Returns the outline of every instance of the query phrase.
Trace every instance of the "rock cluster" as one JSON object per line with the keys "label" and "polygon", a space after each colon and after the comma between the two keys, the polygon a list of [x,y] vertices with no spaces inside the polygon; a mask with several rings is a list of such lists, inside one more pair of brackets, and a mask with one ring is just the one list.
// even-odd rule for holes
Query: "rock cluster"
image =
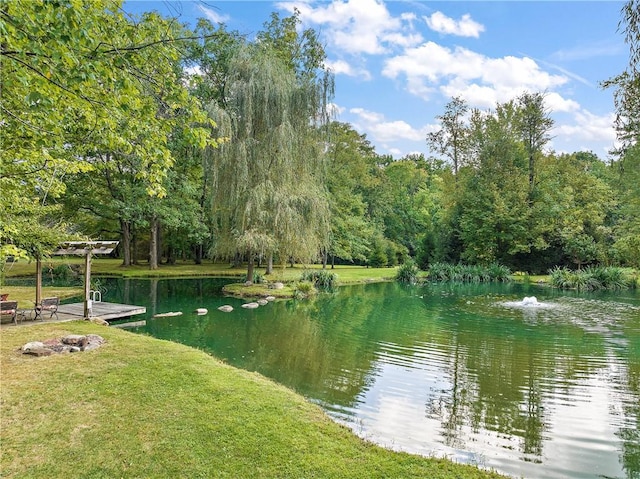
{"label": "rock cluster", "polygon": [[21,349],[22,353],[37,356],[48,356],[55,353],[68,353],[93,350],[98,348],[107,341],[100,336],[92,333],[87,335],[68,335],[61,338],[50,339],[43,341],[34,341],[24,344]]}

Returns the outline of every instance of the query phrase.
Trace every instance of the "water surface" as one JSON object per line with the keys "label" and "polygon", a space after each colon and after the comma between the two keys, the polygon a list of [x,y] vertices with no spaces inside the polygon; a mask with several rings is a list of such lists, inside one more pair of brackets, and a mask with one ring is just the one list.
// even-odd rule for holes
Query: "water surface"
{"label": "water surface", "polygon": [[[242,300],[221,297],[220,289],[226,280],[190,280],[138,280],[111,282],[103,299],[145,305],[148,309],[147,325],[135,331],[201,348],[237,367],[258,372],[292,388],[323,407],[336,420],[352,428],[359,435],[393,449],[448,458],[495,469],[519,478],[640,478],[640,297],[636,291],[583,295],[521,285],[433,285],[410,287],[392,283],[345,287],[311,301],[279,301],[252,311],[241,308]],[[517,304],[526,296],[536,296],[539,304],[529,308]],[[182,316],[151,319],[153,313],[184,311]],[[230,313],[219,312],[216,307],[229,303],[236,309]],[[194,315],[194,309],[205,307],[209,314]]]}

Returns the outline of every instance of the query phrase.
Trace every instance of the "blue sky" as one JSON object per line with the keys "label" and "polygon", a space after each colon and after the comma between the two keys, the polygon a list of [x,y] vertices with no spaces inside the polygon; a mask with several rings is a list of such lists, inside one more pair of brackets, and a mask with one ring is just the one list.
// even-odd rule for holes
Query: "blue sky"
{"label": "blue sky", "polygon": [[287,17],[298,7],[304,27],[311,27],[318,31],[327,53],[327,65],[335,73],[336,91],[334,100],[336,120],[350,123],[361,133],[365,133],[379,154],[390,154],[398,158],[410,153],[429,153],[425,140],[426,134],[438,128],[436,118],[452,96],[462,96],[470,106],[486,110],[516,97],[524,91],[546,92],[546,103],[555,122],[550,148],[558,152],[592,151],[604,160],[615,142],[613,97],[611,91],[601,89],[600,83],[624,70],[628,62],[628,49],[617,29],[623,1],[502,1],[498,2],[341,0],[327,1],[126,1],[125,10],[134,13],[156,10],[165,15],[178,16],[182,22],[192,25],[201,17],[226,24],[228,28],[251,36],[261,29],[274,10]]}

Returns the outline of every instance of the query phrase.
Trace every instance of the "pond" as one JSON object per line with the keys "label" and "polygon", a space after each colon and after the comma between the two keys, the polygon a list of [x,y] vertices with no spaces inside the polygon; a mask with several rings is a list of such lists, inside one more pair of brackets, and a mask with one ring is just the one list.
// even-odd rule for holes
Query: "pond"
{"label": "pond", "polygon": [[[258,372],[288,386],[324,408],[331,417],[353,429],[360,436],[392,449],[440,457],[491,468],[516,477],[535,478],[640,478],[640,294],[636,291],[579,295],[531,285],[428,285],[411,287],[393,283],[350,286],[308,301],[277,301],[254,310],[241,309],[242,300],[222,297],[220,290],[226,280],[104,280],[106,301],[121,301],[148,307],[147,324],[133,331],[198,347],[239,368]],[[182,310],[185,315],[151,319],[152,314]],[[236,308],[230,313],[221,313],[216,307],[227,303]],[[192,313],[197,308],[208,308],[206,316]],[[522,303],[525,296],[536,296],[537,302]]]}

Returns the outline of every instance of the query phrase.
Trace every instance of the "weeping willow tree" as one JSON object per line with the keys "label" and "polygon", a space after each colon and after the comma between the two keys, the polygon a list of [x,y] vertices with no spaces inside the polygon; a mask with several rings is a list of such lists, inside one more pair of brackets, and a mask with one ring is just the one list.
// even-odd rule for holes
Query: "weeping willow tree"
{"label": "weeping willow tree", "polygon": [[327,122],[326,107],[331,84],[328,76],[300,79],[289,65],[263,45],[251,44],[238,49],[229,64],[222,103],[211,104],[208,112],[217,125],[214,135],[228,139],[219,148],[206,150],[205,167],[210,187],[211,217],[215,235],[214,254],[230,257],[240,253],[248,258],[247,281],[252,281],[254,258],[258,255],[270,256],[275,254],[284,261],[291,259],[304,262],[313,260],[327,244],[329,228],[329,209],[324,183],[324,157],[322,133]]}

